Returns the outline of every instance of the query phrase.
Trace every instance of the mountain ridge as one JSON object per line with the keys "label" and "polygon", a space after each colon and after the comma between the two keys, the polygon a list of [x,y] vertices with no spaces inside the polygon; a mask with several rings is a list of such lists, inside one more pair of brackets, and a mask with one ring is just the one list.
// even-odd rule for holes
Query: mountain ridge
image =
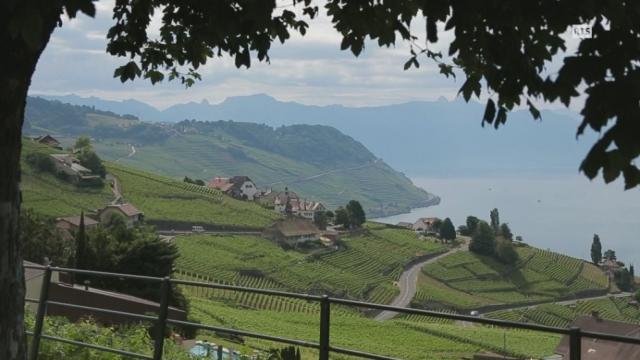
{"label": "mountain ridge", "polygon": [[[174,105],[154,112],[134,111],[133,107],[121,106],[119,102],[92,102],[97,108],[122,113],[131,113],[145,120],[178,122],[184,119],[211,120],[230,120],[246,122],[263,123],[275,127],[294,124],[314,124],[331,126],[363,143],[368,149],[394,167],[411,176],[420,177],[479,176],[537,174],[574,174],[578,172],[578,166],[596,137],[594,133],[589,133],[576,140],[578,116],[568,111],[542,111],[542,121],[533,121],[528,111],[520,110],[510,112],[507,124],[495,131],[491,126],[481,127],[481,120],[485,105],[472,101],[467,103],[458,98],[451,101],[442,98],[432,101],[414,101],[397,104],[374,106],[350,107],[337,104],[329,105],[307,105],[292,101],[280,101],[264,93],[244,96],[230,97],[216,104],[199,102]],[[78,100],[77,96],[51,98],[86,104],[90,99]]]}

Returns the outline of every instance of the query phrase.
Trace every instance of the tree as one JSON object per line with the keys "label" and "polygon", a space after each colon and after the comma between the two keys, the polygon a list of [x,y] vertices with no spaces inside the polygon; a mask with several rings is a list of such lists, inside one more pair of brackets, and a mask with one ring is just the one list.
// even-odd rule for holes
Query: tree
{"label": "tree", "polygon": [[90,138],[86,136],[81,136],[79,137],[78,137],[74,145],[74,150],[84,151],[85,150],[93,151],[93,147],[92,147]]}
{"label": "tree", "polygon": [[495,209],[491,210],[490,215],[491,226],[495,233],[498,234],[500,229],[500,224],[499,213],[497,208],[493,208]]}
{"label": "tree", "polygon": [[342,207],[339,207],[335,212],[335,224],[337,225],[341,225],[345,228],[350,228],[351,226],[350,218],[348,213],[346,209]]}
{"label": "tree", "polygon": [[349,219],[349,221],[352,227],[360,227],[366,220],[366,215],[361,205],[358,201],[354,200],[350,200],[346,205],[346,209]]}
{"label": "tree", "polygon": [[596,265],[598,265],[602,259],[602,248],[599,236],[598,234],[594,234],[591,247],[591,256],[592,262]]}
{"label": "tree", "polygon": [[37,263],[42,264],[45,257],[49,259],[51,263],[57,266],[65,266],[70,265],[74,256],[73,251],[74,246],[68,237],[64,236],[61,230],[57,229],[52,219],[46,218],[36,214],[29,210],[21,212],[20,221],[21,225],[20,230],[20,238],[23,249],[24,259],[30,261]]}
{"label": "tree", "polygon": [[82,165],[90,170],[95,174],[103,178],[106,176],[106,169],[98,155],[92,150],[88,148],[84,148],[78,155],[78,159]]}
{"label": "tree", "polygon": [[480,221],[477,226],[476,230],[472,236],[471,241],[469,245],[469,250],[475,253],[487,256],[493,256],[495,247],[495,234],[492,228],[484,221]]}
{"label": "tree", "polygon": [[629,272],[631,277],[634,282],[635,282],[635,273],[633,264],[632,263],[629,267]]}
{"label": "tree", "polygon": [[[640,170],[633,162],[640,154],[640,138],[636,137],[640,94],[633,91],[638,75],[637,63],[640,57],[637,45],[639,15],[632,1],[595,2],[585,7],[579,1],[525,2],[387,1],[359,1],[329,0],[324,5],[334,27],[342,36],[341,49],[348,49],[358,57],[368,39],[375,39],[379,46],[390,46],[401,40],[410,44],[410,56],[404,68],[419,67],[419,58],[434,62],[445,77],[465,74],[459,91],[467,102],[473,95],[480,98],[484,86],[488,95],[482,122],[497,128],[506,123],[509,110],[526,104],[534,119],[542,118],[534,101],[561,102],[567,107],[579,94],[575,89],[583,85],[586,97],[577,133],[581,136],[588,127],[604,134],[599,136],[579,168],[591,180],[601,172],[607,184],[622,175],[627,189],[640,184]],[[130,2],[118,0],[113,10],[114,24],[108,33],[107,52],[127,61],[113,72],[122,82],[144,77],[152,83],[175,79],[190,87],[199,78],[198,70],[209,58],[230,55],[238,67],[250,67],[253,54],[260,61],[269,61],[269,51],[274,40],[283,43],[291,37],[290,32],[306,33],[308,26],[301,18],[314,18],[318,11],[317,0],[293,0],[298,12],[278,6],[275,1],[249,1],[183,2],[175,0]],[[0,328],[7,330],[0,333],[0,358],[12,360],[25,358],[25,340],[23,319],[24,295],[21,246],[17,242],[19,231],[20,197],[19,192],[21,135],[26,97],[37,63],[55,28],[62,25],[64,14],[73,19],[80,12],[94,17],[96,8],[91,0],[64,0],[43,2],[31,0],[7,0],[0,3],[0,69],[0,142],[4,156],[0,171],[0,253],[6,261],[0,261],[0,294],[9,294],[0,298]],[[561,67],[550,76],[544,70],[566,49],[563,35],[577,20],[592,25],[592,37],[580,41],[576,52],[566,57]],[[424,42],[438,42],[438,22],[456,36],[448,46],[447,59],[439,52],[423,47],[410,25],[416,17],[425,19]],[[149,35],[152,13],[163,12],[158,36]],[[602,25],[605,20],[611,22],[607,29]],[[519,14],[506,17],[495,14]]]}
{"label": "tree", "polygon": [[320,211],[315,214],[314,219],[314,223],[319,229],[324,230],[325,230],[328,222],[328,219],[325,211]]}
{"label": "tree", "polygon": [[445,218],[441,226],[440,227],[440,237],[445,240],[447,241],[451,241],[455,240],[456,236],[456,232],[454,226],[451,221],[449,217]]}
{"label": "tree", "polygon": [[506,239],[510,241],[514,240],[513,239],[513,234],[510,229],[507,223],[502,223],[500,226],[500,234]]}
{"label": "tree", "polygon": [[76,235],[76,240],[75,263],[75,267],[78,269],[86,269],[85,260],[86,262],[86,232],[84,220],[84,214],[85,213],[81,212],[80,222],[77,234]]}
{"label": "tree", "polygon": [[468,234],[464,234],[470,236],[475,232],[475,231],[479,221],[480,221],[477,217],[473,216],[468,216],[466,219],[466,223]]}
{"label": "tree", "polygon": [[606,260],[610,260],[615,261],[617,260],[616,255],[614,250],[610,249],[609,249],[605,251],[603,257]]}
{"label": "tree", "polygon": [[614,280],[618,288],[623,291],[629,291],[633,290],[634,283],[633,282],[633,277],[628,269],[623,267],[617,270],[614,274]]}
{"label": "tree", "polygon": [[517,252],[516,252],[512,242],[505,239],[500,239],[496,241],[495,250],[495,255],[498,260],[505,264],[512,265],[516,263],[519,257]]}

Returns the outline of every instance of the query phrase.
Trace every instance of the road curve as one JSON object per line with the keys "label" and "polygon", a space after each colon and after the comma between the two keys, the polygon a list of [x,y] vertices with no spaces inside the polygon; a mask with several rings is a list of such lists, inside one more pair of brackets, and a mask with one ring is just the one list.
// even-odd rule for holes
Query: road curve
{"label": "road curve", "polygon": [[[446,252],[417,263],[410,267],[402,273],[398,282],[398,285],[400,289],[400,294],[388,305],[398,307],[408,307],[416,293],[417,287],[417,281],[418,275],[423,267],[428,264],[436,261],[451,254],[464,249],[464,244],[463,246],[459,246]],[[388,320],[396,316],[399,313],[392,311],[386,311],[386,310],[379,313],[374,319],[380,321]]]}

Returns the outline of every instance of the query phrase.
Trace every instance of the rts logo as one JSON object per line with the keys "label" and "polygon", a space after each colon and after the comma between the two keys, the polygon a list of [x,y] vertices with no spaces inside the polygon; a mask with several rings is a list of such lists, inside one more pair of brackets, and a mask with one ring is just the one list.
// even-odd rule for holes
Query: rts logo
{"label": "rts logo", "polygon": [[571,33],[573,38],[577,38],[582,39],[592,38],[592,27],[588,24],[584,24],[580,25],[572,25],[571,28]]}

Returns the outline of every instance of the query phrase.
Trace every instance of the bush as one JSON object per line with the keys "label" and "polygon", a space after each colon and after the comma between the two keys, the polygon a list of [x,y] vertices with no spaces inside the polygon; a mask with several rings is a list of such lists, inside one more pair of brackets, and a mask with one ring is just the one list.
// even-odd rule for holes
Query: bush
{"label": "bush", "polygon": [[55,168],[55,164],[49,155],[41,153],[32,153],[27,155],[26,159],[29,164],[33,166],[37,170],[43,172],[53,172]]}
{"label": "bush", "polygon": [[505,264],[512,265],[516,263],[518,259],[518,254],[515,250],[511,242],[505,239],[501,239],[496,242],[495,255],[498,260]]}

